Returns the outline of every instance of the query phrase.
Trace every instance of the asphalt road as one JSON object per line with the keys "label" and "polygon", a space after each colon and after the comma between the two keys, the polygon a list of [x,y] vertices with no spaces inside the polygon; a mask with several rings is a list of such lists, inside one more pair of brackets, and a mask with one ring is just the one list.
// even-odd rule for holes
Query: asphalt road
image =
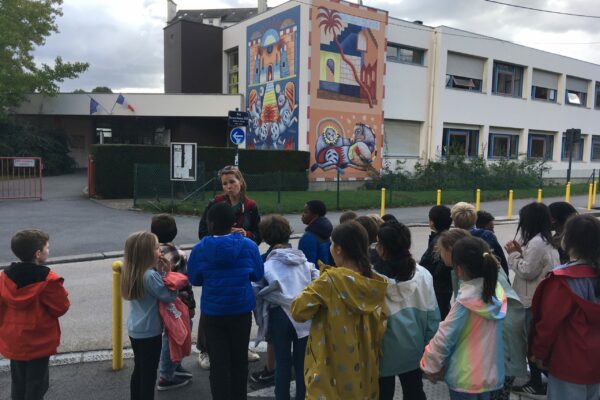
{"label": "asphalt road", "polygon": [[[44,230],[50,234],[50,258],[87,254],[109,253],[116,251],[122,251],[125,240],[131,232],[149,229],[151,214],[110,208],[88,199],[83,191],[88,182],[85,173],[80,172],[73,174],[44,178],[44,200],[12,200],[0,201],[0,265],[4,265],[14,260],[10,247],[10,239],[16,230],[33,227]],[[179,232],[175,243],[184,244],[194,244],[197,240],[197,229],[199,218],[192,216],[175,216]],[[409,224],[426,224],[429,206],[424,207],[398,208],[386,210],[403,222]],[[482,203],[482,208],[499,217],[507,215],[507,205],[505,201]],[[295,233],[302,233],[305,227],[300,220],[300,215],[286,215]],[[584,207],[587,200],[585,196],[572,197],[572,203],[578,207]],[[514,201],[514,214],[518,216],[518,210],[533,199]],[[334,224],[338,223],[340,212],[334,211],[327,214]],[[378,212],[378,210],[362,210],[361,213]],[[545,201],[563,200],[561,198],[552,198]]]}

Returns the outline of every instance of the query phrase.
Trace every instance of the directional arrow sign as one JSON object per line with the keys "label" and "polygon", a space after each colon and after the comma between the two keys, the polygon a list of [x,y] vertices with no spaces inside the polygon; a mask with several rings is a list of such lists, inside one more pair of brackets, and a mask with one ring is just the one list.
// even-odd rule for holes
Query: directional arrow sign
{"label": "directional arrow sign", "polygon": [[235,145],[239,145],[243,143],[245,140],[245,136],[246,132],[245,131],[245,127],[238,127],[233,129],[232,129],[230,133],[230,138],[231,142]]}

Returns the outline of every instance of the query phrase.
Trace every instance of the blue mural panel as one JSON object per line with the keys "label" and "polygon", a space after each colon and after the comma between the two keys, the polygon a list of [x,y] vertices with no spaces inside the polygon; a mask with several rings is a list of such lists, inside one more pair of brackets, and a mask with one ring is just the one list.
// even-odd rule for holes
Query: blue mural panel
{"label": "blue mural panel", "polygon": [[247,148],[261,149],[298,150],[298,103],[300,19],[300,5],[252,25],[247,28],[247,85],[246,90],[247,110],[250,114],[250,124],[248,131]]}

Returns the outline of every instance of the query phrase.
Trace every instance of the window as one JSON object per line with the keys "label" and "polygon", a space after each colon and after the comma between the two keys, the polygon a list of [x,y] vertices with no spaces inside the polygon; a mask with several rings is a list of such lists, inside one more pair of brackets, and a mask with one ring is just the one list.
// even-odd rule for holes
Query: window
{"label": "window", "polygon": [[445,128],[443,132],[443,137],[442,156],[453,156],[476,157],[478,154],[477,150],[478,146],[478,141],[479,131],[477,130],[453,129]]}
{"label": "window", "polygon": [[532,98],[538,100],[543,100],[551,102],[556,102],[556,90],[554,89],[550,89],[543,87],[532,86]]}
{"label": "window", "polygon": [[239,78],[238,52],[236,47],[235,49],[227,52],[228,72],[228,94],[238,94],[239,92],[238,84]]}
{"label": "window", "polygon": [[600,136],[592,136],[591,155],[591,160],[594,161],[600,161]]}
{"label": "window", "polygon": [[465,77],[449,75],[446,75],[446,87],[451,88],[467,90],[481,92],[482,80],[478,79],[474,79]]}
{"label": "window", "polygon": [[587,99],[588,85],[589,81],[571,76],[567,76],[566,88],[565,95],[565,103],[571,105],[583,107],[587,107]]}
{"label": "window", "polygon": [[553,135],[543,134],[529,134],[528,153],[528,158],[536,158],[541,159],[552,160],[553,155],[554,139]]}
{"label": "window", "polygon": [[[582,137],[578,140],[573,142],[573,156],[572,161],[583,161],[583,156],[584,138]],[[567,140],[566,136],[563,136],[562,141],[562,150],[561,159],[564,161],[568,161],[569,157],[569,144]]]}
{"label": "window", "polygon": [[518,159],[518,141],[519,137],[516,135],[500,134],[494,133],[490,133],[489,145],[488,152],[488,158],[493,159],[503,158]]}
{"label": "window", "polygon": [[493,93],[496,94],[517,97],[521,97],[522,91],[523,68],[519,66],[494,62],[493,75]]}
{"label": "window", "polygon": [[419,157],[420,136],[422,122],[418,122],[399,120],[392,120],[386,119],[384,122],[384,135],[385,155],[388,157]]}
{"label": "window", "polygon": [[600,82],[596,82],[595,87],[595,107],[596,109],[600,109]]}
{"label": "window", "polygon": [[553,102],[557,102],[557,91],[559,78],[559,74],[551,72],[535,69],[533,69],[532,80],[532,99]]}
{"label": "window", "polygon": [[393,44],[388,43],[386,57],[388,61],[392,61],[411,64],[424,65],[424,58],[425,50],[410,47],[401,45]]}
{"label": "window", "polygon": [[450,88],[480,92],[482,91],[482,84],[484,64],[484,60],[482,59],[462,54],[449,52],[448,54],[446,70],[446,87]]}

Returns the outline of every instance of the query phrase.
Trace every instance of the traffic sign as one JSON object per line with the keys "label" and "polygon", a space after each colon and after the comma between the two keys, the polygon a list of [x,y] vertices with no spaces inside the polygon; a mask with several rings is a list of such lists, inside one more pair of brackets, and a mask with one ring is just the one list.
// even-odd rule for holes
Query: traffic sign
{"label": "traffic sign", "polygon": [[245,136],[246,132],[245,131],[245,127],[237,127],[233,129],[232,129],[230,133],[230,138],[231,142],[235,145],[239,145],[243,143],[245,140]]}
{"label": "traffic sign", "polygon": [[236,111],[229,111],[228,114],[228,126],[231,127],[248,126],[249,118],[249,114],[248,112]]}

